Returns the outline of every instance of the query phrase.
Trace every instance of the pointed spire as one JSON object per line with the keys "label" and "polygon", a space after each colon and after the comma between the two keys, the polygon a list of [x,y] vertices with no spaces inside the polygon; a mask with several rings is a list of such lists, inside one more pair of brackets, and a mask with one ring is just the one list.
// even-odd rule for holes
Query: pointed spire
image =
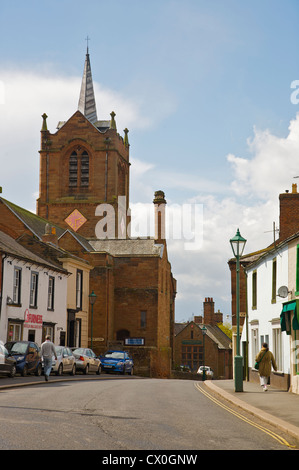
{"label": "pointed spire", "polygon": [[78,106],[78,110],[81,111],[88,120],[94,124],[97,120],[97,115],[93,84],[90,61],[89,57],[88,42],[87,43],[87,50],[82,81],[80,94]]}

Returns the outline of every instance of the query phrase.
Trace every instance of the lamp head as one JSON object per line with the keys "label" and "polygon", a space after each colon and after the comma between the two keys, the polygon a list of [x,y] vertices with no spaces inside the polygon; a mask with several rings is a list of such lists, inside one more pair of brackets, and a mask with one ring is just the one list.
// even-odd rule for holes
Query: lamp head
{"label": "lamp head", "polygon": [[89,297],[91,305],[95,305],[94,304],[97,298],[96,294],[95,294],[93,290],[91,294],[89,294]]}
{"label": "lamp head", "polygon": [[247,240],[241,236],[239,229],[238,228],[236,234],[230,241],[230,242],[234,256],[237,257],[242,256],[245,246]]}

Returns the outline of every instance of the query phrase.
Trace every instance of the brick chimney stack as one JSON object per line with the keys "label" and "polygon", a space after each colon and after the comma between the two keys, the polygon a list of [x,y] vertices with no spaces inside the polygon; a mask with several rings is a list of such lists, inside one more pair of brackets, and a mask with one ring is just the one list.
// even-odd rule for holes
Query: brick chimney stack
{"label": "brick chimney stack", "polygon": [[204,324],[214,326],[214,303],[213,298],[206,297],[204,303],[203,302],[204,308]]}
{"label": "brick chimney stack", "polygon": [[204,324],[208,325],[215,326],[219,323],[223,323],[223,315],[219,310],[215,314],[214,308],[215,304],[212,298],[206,297],[204,303],[203,302],[204,310]]}
{"label": "brick chimney stack", "polygon": [[160,190],[155,192],[155,196],[153,201],[155,208],[155,241],[158,243],[164,243],[165,239],[165,234],[166,230],[165,223],[165,216],[166,204],[165,195],[163,191]]}
{"label": "brick chimney stack", "polygon": [[58,245],[58,238],[56,232],[56,228],[47,223],[45,227],[45,234],[42,235],[42,241],[46,243],[51,243],[57,245]]}
{"label": "brick chimney stack", "polygon": [[293,184],[291,194],[287,189],[285,193],[279,195],[280,207],[280,216],[279,237],[280,242],[285,239],[299,231],[299,194],[297,191],[297,184]]}

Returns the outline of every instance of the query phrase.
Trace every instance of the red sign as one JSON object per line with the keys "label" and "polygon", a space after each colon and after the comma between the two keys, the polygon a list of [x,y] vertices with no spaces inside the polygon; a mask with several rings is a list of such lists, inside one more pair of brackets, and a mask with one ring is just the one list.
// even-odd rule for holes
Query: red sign
{"label": "red sign", "polygon": [[32,328],[37,329],[42,328],[43,318],[42,320],[42,315],[39,315],[30,313],[28,309],[26,309],[25,312],[25,316],[24,327],[27,328]]}

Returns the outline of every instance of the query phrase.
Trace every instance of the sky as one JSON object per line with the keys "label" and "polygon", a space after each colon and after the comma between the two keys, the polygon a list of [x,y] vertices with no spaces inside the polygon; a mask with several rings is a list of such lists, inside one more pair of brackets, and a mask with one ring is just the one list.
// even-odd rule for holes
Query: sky
{"label": "sky", "polygon": [[132,233],[136,235],[153,235],[152,218],[154,191],[163,189],[167,202],[167,219],[169,226],[167,234],[168,252],[173,274],[177,281],[176,321],[189,321],[196,315],[202,315],[204,297],[213,297],[216,309],[224,313],[224,320],[231,315],[230,273],[227,262],[233,256],[229,241],[238,229],[247,241],[245,252],[251,252],[268,246],[273,240],[273,222],[279,228],[279,194],[292,187],[299,175],[299,0],[183,0],[115,0],[111,2],[99,0],[52,0],[46,3],[34,0],[8,2],[0,0],[0,182],[3,197],[35,213],[39,187],[39,161],[41,114],[47,113],[49,132],[56,132],[57,122],[69,119],[77,109],[88,37],[98,119],[110,119],[110,112],[115,111],[118,132],[121,136],[125,128],[129,129],[131,171],[130,176],[130,204],[133,220]]}

